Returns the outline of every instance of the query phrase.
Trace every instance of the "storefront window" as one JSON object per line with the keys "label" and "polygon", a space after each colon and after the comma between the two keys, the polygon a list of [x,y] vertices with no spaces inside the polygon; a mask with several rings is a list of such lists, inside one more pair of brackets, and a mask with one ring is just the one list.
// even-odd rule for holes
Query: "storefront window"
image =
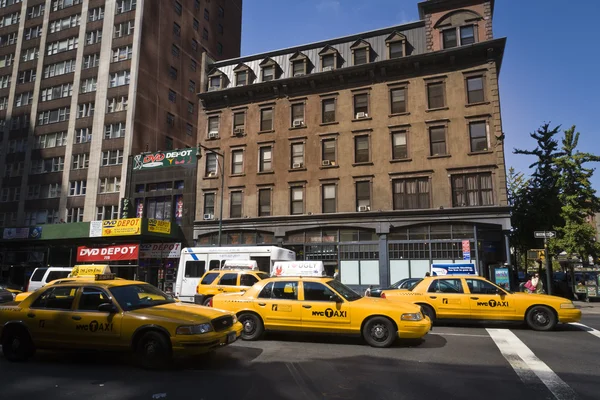
{"label": "storefront window", "polygon": [[451,239],[451,225],[431,225],[430,230],[430,235],[432,240],[435,239]]}
{"label": "storefront window", "polygon": [[409,230],[409,239],[412,240],[428,240],[429,238],[429,226],[419,226],[415,227],[410,227]]}
{"label": "storefront window", "polygon": [[350,230],[342,229],[344,230],[340,230],[340,242],[355,242],[359,240],[359,231],[357,230]]}

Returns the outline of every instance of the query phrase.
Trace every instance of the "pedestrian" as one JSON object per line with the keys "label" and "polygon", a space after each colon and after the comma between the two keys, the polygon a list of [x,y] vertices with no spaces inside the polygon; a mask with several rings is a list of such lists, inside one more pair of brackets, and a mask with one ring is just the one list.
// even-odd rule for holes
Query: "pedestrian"
{"label": "pedestrian", "polygon": [[525,284],[525,287],[528,293],[542,294],[546,292],[544,290],[543,283],[539,277],[539,273],[535,273],[533,277]]}
{"label": "pedestrian", "polygon": [[371,296],[371,292],[372,286],[373,285],[369,286],[366,290],[364,294],[365,297],[369,297]]}
{"label": "pedestrian", "polygon": [[427,277],[431,276],[430,272],[426,272],[425,277]]}

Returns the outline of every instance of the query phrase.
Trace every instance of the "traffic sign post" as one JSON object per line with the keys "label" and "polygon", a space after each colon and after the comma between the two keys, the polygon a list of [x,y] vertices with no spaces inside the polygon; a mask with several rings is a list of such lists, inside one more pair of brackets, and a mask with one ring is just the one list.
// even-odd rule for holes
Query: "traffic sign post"
{"label": "traffic sign post", "polygon": [[548,255],[548,242],[547,244],[548,239],[555,238],[556,236],[556,231],[534,231],[534,238],[539,239],[544,239],[544,255],[547,279],[547,294],[550,295],[552,294],[552,274],[550,261]]}
{"label": "traffic sign post", "polygon": [[556,231],[535,231],[534,234],[534,238],[540,238],[547,239],[556,237]]}

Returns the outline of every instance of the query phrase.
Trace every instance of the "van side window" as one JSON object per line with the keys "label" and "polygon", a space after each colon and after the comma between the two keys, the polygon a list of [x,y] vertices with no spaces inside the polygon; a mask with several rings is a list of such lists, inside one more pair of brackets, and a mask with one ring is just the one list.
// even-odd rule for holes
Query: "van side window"
{"label": "van side window", "polygon": [[220,265],[221,265],[219,260],[211,260],[209,263],[209,270],[212,270],[219,269]]}
{"label": "van side window", "polygon": [[242,274],[240,278],[240,286],[252,286],[259,280],[254,275],[248,274]]}
{"label": "van side window", "polygon": [[272,290],[273,286],[273,282],[270,282],[264,287],[258,296],[258,298],[271,298]]}
{"label": "van side window", "polygon": [[205,275],[201,282],[202,285],[209,285],[213,283],[215,279],[219,276],[219,273],[209,273]]}
{"label": "van side window", "polygon": [[220,278],[219,285],[237,286],[237,278],[238,274],[236,273],[226,273]]}
{"label": "van side window", "polygon": [[47,270],[48,269],[36,269],[33,274],[31,278],[31,281],[35,281],[38,282],[42,281],[43,277],[45,274]]}
{"label": "van side window", "polygon": [[55,280],[67,277],[70,273],[70,271],[50,271],[46,279],[46,282],[50,282]]}
{"label": "van side window", "polygon": [[187,278],[198,278],[202,276],[204,274],[205,270],[205,261],[186,261],[185,268],[185,275],[183,275]]}

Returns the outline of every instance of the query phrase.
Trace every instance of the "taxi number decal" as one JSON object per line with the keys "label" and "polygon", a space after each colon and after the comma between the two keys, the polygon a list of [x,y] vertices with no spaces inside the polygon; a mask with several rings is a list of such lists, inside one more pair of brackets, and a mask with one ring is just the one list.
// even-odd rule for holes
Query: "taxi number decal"
{"label": "taxi number decal", "polygon": [[291,312],[292,310],[292,306],[290,305],[273,304],[272,307],[272,311],[287,312]]}
{"label": "taxi number decal", "polygon": [[509,307],[509,305],[508,301],[502,301],[490,300],[487,302],[477,302],[477,306],[482,306],[486,307],[488,306],[493,308],[498,307]]}
{"label": "taxi number decal", "polygon": [[111,323],[98,323],[96,320],[92,321],[88,324],[80,324],[76,325],[76,330],[80,330],[92,332],[112,332],[113,328],[113,324]]}
{"label": "taxi number decal", "polygon": [[328,308],[324,311],[313,311],[312,314],[314,316],[324,316],[328,318],[335,317],[343,317],[341,318],[347,317],[347,311],[335,311],[330,308]]}
{"label": "taxi number decal", "polygon": [[461,304],[461,302],[460,298],[456,298],[450,299],[446,298],[442,298],[442,304]]}

